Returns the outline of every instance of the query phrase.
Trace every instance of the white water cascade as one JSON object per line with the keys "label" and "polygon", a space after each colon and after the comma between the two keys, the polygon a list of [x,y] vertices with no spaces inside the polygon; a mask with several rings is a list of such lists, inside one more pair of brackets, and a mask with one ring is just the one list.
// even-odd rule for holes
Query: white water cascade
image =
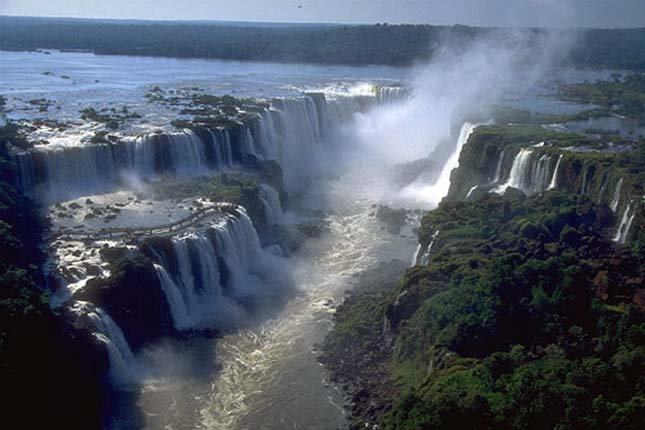
{"label": "white water cascade", "polygon": [[124,137],[113,143],[83,143],[48,145],[17,153],[13,155],[19,167],[19,186],[24,192],[31,193],[40,190],[58,197],[66,198],[101,191],[131,177],[151,179],[161,174],[184,176],[202,175],[215,170],[260,159],[279,161],[288,176],[290,170],[298,169],[305,157],[312,155],[312,149],[319,146],[324,136],[331,134],[334,129],[351,120],[356,113],[363,112],[378,103],[380,99],[379,95],[348,97],[336,97],[329,100],[321,93],[294,98],[274,99],[269,107],[239,125],[223,129],[171,132],[163,134],[151,134],[135,137]]}
{"label": "white water cascade", "polygon": [[466,199],[470,198],[470,197],[475,190],[480,186],[477,185],[473,185],[468,191],[466,195]]}
{"label": "white water cascade", "polygon": [[422,249],[422,245],[420,244],[418,244],[413,255],[411,263],[411,266],[415,266],[416,265],[420,254]]}
{"label": "white water cascade", "polygon": [[505,155],[505,150],[502,150],[499,157],[496,167],[493,182],[496,184],[500,182],[501,180],[501,176],[503,163]]}
{"label": "white water cascade", "polygon": [[530,165],[530,161],[533,150],[528,148],[522,148],[518,153],[515,158],[512,165],[508,180],[503,184],[494,189],[494,192],[501,194],[505,192],[507,188],[512,187],[525,191],[529,188],[530,184],[528,184],[526,178],[528,169]]}
{"label": "white water cascade", "polygon": [[159,173],[170,173],[180,175],[195,175],[205,172],[207,168],[205,143],[191,131],[163,135],[148,135],[126,139],[114,144],[89,144],[85,146],[57,147],[21,153],[16,155],[20,176],[20,188],[27,192],[33,192],[36,187],[41,186],[48,192],[63,193],[73,190],[83,193],[105,188],[106,184],[114,183],[130,172],[142,177],[151,177]]}
{"label": "white water cascade", "polygon": [[272,187],[263,183],[259,185],[260,198],[263,205],[266,223],[271,226],[274,225],[279,224],[283,216],[283,212],[278,192]]}
{"label": "white water cascade", "polygon": [[550,190],[555,189],[557,186],[558,177],[558,173],[561,162],[563,156],[564,155],[560,154],[556,163],[556,164],[552,177],[551,181],[548,188]]}
{"label": "white water cascade", "polygon": [[543,154],[538,160],[536,164],[533,169],[533,173],[531,177],[530,188],[530,192],[539,192],[543,191],[549,187],[550,183],[549,176],[551,164],[551,157],[547,154]]}
{"label": "white water cascade", "polygon": [[160,264],[155,265],[160,282],[170,307],[175,327],[180,330],[197,328],[218,327],[236,322],[244,313],[237,301],[255,295],[252,270],[263,252],[255,229],[246,212],[241,207],[236,215],[228,215],[226,219],[202,231],[193,232],[172,238],[172,254],[156,249]]}
{"label": "white water cascade", "polygon": [[623,178],[621,177],[618,182],[611,201],[610,206],[611,210],[615,213],[617,210],[620,200],[621,190],[623,182]]}
{"label": "white water cascade", "polygon": [[558,173],[562,156],[560,155],[553,170],[551,168],[553,160],[552,156],[548,154],[543,154],[536,160],[533,156],[535,147],[542,147],[543,143],[530,148],[522,148],[517,154],[514,159],[509,176],[505,183],[493,189],[493,192],[502,194],[510,187],[516,188],[527,194],[536,193],[557,187]]}
{"label": "white water cascade", "polygon": [[421,265],[425,265],[429,264],[431,251],[433,246],[435,242],[435,240],[439,233],[438,229],[432,236],[432,238],[426,249],[423,254],[422,254],[418,260],[418,264]]}
{"label": "white water cascade", "polygon": [[120,328],[104,310],[88,302],[76,301],[70,311],[76,315],[78,321],[84,320],[88,322],[95,338],[104,344],[108,352],[112,377],[119,383],[124,383],[133,382],[135,378],[136,366],[136,362],[133,354]]}
{"label": "white water cascade", "polygon": [[410,185],[414,190],[408,189],[404,190],[402,194],[409,194],[420,195],[422,199],[435,205],[439,203],[448,193],[450,188],[450,179],[452,171],[459,166],[459,158],[463,147],[467,142],[469,138],[479,124],[473,124],[469,122],[465,122],[462,126],[459,135],[455,149],[442,169],[438,179],[433,185],[426,185],[417,190],[418,185],[414,184]]}
{"label": "white water cascade", "polygon": [[624,244],[625,243],[630,229],[636,214],[632,212],[631,204],[628,204],[624,211],[622,216],[621,221],[612,240],[620,244]]}

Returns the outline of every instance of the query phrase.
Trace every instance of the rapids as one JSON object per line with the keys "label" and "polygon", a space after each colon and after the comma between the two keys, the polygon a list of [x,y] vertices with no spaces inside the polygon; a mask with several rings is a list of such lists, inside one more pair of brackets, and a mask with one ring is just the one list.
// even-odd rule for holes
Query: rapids
{"label": "rapids", "polygon": [[[295,280],[301,292],[275,315],[259,324],[229,333],[216,340],[192,338],[171,342],[143,354],[142,360],[151,373],[138,394],[138,404],[145,416],[145,428],[202,429],[257,429],[260,422],[263,429],[320,429],[341,428],[345,426],[344,398],[337,389],[325,381],[325,372],[316,359],[316,344],[321,342],[331,326],[334,305],[342,300],[343,294],[349,287],[352,276],[376,264],[394,259],[408,260],[417,242],[409,223],[400,235],[390,235],[373,215],[373,205],[379,201],[374,194],[375,183],[366,179],[367,175],[357,175],[350,178],[330,178],[320,181],[303,195],[301,203],[310,209],[324,211],[324,221],[328,222],[330,233],[319,240],[308,242],[290,262]],[[111,428],[126,428],[132,417],[121,410]],[[199,363],[201,371],[185,370],[178,362]]]}

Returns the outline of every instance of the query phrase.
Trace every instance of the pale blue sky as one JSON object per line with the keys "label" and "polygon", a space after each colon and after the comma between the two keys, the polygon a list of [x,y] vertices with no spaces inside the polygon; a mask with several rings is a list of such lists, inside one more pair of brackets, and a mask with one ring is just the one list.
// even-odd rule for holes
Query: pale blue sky
{"label": "pale blue sky", "polygon": [[402,23],[462,24],[490,26],[557,26],[610,27],[645,27],[645,0],[100,0],[0,0],[0,14],[46,16],[153,19],[194,19],[250,21],[374,23],[379,22]]}

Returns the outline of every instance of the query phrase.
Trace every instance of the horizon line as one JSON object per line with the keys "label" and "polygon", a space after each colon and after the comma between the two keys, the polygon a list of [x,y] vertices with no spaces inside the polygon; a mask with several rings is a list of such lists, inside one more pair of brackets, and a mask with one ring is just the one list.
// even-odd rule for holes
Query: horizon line
{"label": "horizon line", "polygon": [[597,30],[645,30],[645,26],[629,27],[596,27],[592,26],[562,27],[520,26],[501,25],[495,26],[458,23],[449,24],[445,23],[441,24],[435,24],[428,22],[421,23],[401,22],[361,22],[357,21],[353,22],[319,21],[274,21],[252,20],[185,19],[161,18],[125,18],[95,17],[68,16],[50,15],[20,15],[0,13],[0,18],[16,18],[52,20],[56,19],[74,21],[95,21],[99,22],[104,21],[131,23],[141,22],[162,24],[167,23],[206,24],[222,24],[227,25],[238,24],[255,25],[259,26],[263,25],[288,26],[375,26],[380,25],[403,26],[423,26],[446,27],[455,27],[460,26],[465,27],[491,29],[526,29]]}

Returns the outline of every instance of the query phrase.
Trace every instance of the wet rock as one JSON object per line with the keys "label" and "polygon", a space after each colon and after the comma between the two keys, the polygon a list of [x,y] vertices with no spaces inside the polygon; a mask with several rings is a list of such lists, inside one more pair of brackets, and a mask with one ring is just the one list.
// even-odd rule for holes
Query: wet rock
{"label": "wet rock", "polygon": [[113,251],[113,257],[122,255],[110,268],[112,275],[108,278],[95,278],[89,280],[86,287],[74,297],[79,300],[88,301],[104,309],[121,328],[129,344],[133,349],[137,349],[166,335],[174,333],[174,329],[171,313],[156,273],[151,261],[142,254],[116,249],[112,251],[103,250],[102,255]]}
{"label": "wet rock", "polygon": [[408,211],[404,209],[392,209],[386,206],[380,205],[376,212],[376,216],[379,221],[385,224],[387,231],[391,234],[399,234],[401,230],[405,225],[408,219]]}

